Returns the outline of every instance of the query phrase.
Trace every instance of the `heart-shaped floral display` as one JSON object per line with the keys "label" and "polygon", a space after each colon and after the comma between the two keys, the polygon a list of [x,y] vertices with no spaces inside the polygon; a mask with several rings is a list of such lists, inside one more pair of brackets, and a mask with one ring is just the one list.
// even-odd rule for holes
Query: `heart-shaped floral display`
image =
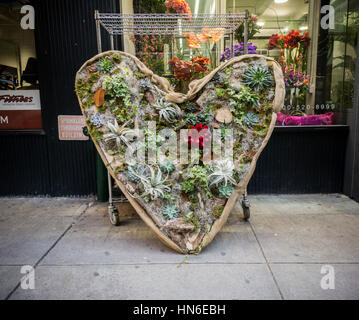
{"label": "heart-shaped floral display", "polygon": [[103,160],[114,179],[142,219],[159,237],[168,246],[181,253],[197,253],[211,241],[224,224],[235,203],[244,191],[253,172],[259,155],[268,141],[276,120],[276,114],[282,106],[285,92],[282,71],[277,62],[264,56],[251,54],[233,58],[220,66],[201,79],[192,81],[186,94],[174,92],[167,79],[157,76],[134,56],[118,51],[109,51],[98,55],[85,63],[78,72],[76,78],[76,92],[92,139]]}

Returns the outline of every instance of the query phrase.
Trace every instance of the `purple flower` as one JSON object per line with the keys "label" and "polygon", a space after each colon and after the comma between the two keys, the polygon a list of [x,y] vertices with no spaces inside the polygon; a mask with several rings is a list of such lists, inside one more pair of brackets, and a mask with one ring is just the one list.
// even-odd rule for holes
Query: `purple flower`
{"label": "purple flower", "polygon": [[[233,56],[238,56],[242,54],[244,54],[244,43],[240,43],[242,44],[235,44],[233,47]],[[223,52],[220,60],[222,62],[231,58],[231,51],[229,46],[227,46]],[[248,43],[248,54],[254,54],[258,53],[256,52],[257,46],[252,44],[253,43]]]}

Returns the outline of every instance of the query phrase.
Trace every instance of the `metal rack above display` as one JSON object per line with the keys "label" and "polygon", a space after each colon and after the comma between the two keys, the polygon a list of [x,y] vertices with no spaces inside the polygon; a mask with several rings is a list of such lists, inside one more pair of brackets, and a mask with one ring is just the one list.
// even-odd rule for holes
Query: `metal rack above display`
{"label": "metal rack above display", "polygon": [[244,53],[247,53],[248,49],[247,43],[248,41],[248,9],[241,13],[209,14],[183,15],[185,14],[131,14],[109,13],[101,13],[95,10],[95,20],[96,22],[98,42],[101,43],[100,30],[100,25],[104,28],[110,36],[111,46],[113,45],[113,37],[120,35],[160,35],[177,36],[181,37],[185,34],[191,32],[200,33],[204,27],[215,29],[222,33],[230,36],[230,46],[233,57],[233,51],[234,33],[239,26],[244,22]]}
{"label": "metal rack above display", "polygon": [[141,35],[175,35],[180,36],[191,31],[196,33],[201,32],[203,27],[215,28],[226,34],[232,34],[238,27],[238,26],[248,18],[245,13],[241,14],[228,13],[224,14],[199,14],[191,16],[180,14],[125,14],[103,13],[98,13],[97,17],[101,25],[106,29],[109,34],[118,35],[126,34]]}

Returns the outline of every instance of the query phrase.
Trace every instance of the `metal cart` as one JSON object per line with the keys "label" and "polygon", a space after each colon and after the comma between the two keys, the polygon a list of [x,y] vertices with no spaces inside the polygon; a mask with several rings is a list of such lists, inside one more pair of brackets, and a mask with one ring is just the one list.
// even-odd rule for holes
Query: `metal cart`
{"label": "metal cart", "polygon": [[[111,50],[115,50],[115,43],[114,38],[125,34],[130,35],[168,35],[180,37],[189,32],[200,33],[203,27],[217,28],[221,28],[225,35],[229,35],[231,56],[233,58],[234,32],[243,21],[244,23],[244,53],[248,53],[248,10],[244,10],[243,14],[236,13],[214,14],[200,14],[192,15],[190,20],[187,15],[179,14],[131,14],[109,13],[101,13],[96,10],[95,15],[98,53],[102,53],[101,25],[110,37],[110,42]],[[108,172],[108,185],[109,191],[108,212],[111,223],[116,226],[120,224],[119,212],[114,204],[128,201],[118,188],[114,190],[113,185],[112,178]],[[242,206],[245,220],[249,219],[250,215],[250,204],[247,195],[247,191],[245,191],[242,197],[241,206]],[[118,196],[114,197],[114,192],[118,192]]]}

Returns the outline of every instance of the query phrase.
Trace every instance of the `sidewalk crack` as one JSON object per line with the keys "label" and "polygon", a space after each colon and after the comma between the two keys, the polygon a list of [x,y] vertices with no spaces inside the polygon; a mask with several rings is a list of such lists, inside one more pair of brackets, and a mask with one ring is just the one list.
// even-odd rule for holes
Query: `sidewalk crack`
{"label": "sidewalk crack", "polygon": [[280,295],[282,301],[284,298],[283,294],[275,277],[269,262],[265,254],[262,246],[261,243],[260,243],[254,228],[250,221],[248,221],[255,238],[258,244],[264,258],[267,266],[271,274],[273,280]]}

